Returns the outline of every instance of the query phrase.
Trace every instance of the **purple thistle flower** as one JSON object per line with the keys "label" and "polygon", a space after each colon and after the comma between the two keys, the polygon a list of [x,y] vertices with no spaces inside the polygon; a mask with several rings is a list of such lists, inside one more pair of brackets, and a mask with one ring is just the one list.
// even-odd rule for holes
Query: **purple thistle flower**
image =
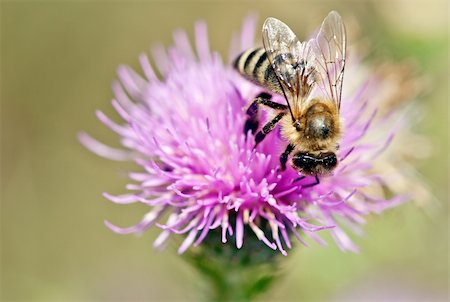
{"label": "purple thistle flower", "polygon": [[[134,160],[142,171],[128,174],[134,182],[126,187],[132,193],[116,196],[105,193],[105,197],[115,203],[124,204],[140,202],[149,206],[150,210],[137,225],[123,229],[105,220],[106,226],[119,234],[142,233],[154,224],[163,230],[154,243],[155,247],[163,246],[170,234],[187,234],[178,250],[181,254],[192,245],[198,246],[212,230],[221,229],[222,236],[216,240],[225,243],[234,236],[237,248],[242,248],[246,235],[243,230],[250,230],[270,248],[286,255],[286,248],[291,249],[293,236],[306,245],[304,238],[309,237],[322,244],[326,244],[316,232],[328,228],[341,250],[358,250],[341,226],[358,234],[367,214],[380,212],[404,201],[407,196],[398,194],[392,185],[393,197],[386,199],[384,192],[392,186],[376,166],[380,155],[385,152],[401,125],[396,114],[377,114],[377,110],[387,96],[382,93],[387,85],[383,79],[371,75],[354,56],[348,59],[342,102],[341,115],[344,130],[338,153],[339,165],[331,176],[321,178],[321,183],[313,187],[305,186],[314,181],[314,177],[307,177],[297,182],[298,173],[290,167],[284,172],[279,171],[279,156],[287,144],[276,133],[270,134],[255,150],[253,138],[244,136],[245,108],[262,89],[245,80],[228,64],[224,64],[218,54],[210,51],[205,23],[197,23],[195,30],[195,52],[191,47],[185,32],[177,31],[174,35],[174,46],[166,50],[161,47],[154,49],[153,56],[155,64],[163,79],[157,77],[146,55],[139,56],[144,78],[128,67],[122,66],[118,71],[120,82],[113,85],[115,97],[112,104],[123,120],[124,124],[117,124],[98,110],[97,115],[101,122],[117,133],[125,150],[117,150],[104,145],[84,133],[79,136],[80,141],[95,154],[114,160]],[[249,19],[244,25],[241,35],[233,40],[230,62],[241,51],[254,46],[255,19]],[[285,102],[281,96],[275,96],[275,100],[281,103]],[[161,217],[167,214],[167,221],[161,221]]]}

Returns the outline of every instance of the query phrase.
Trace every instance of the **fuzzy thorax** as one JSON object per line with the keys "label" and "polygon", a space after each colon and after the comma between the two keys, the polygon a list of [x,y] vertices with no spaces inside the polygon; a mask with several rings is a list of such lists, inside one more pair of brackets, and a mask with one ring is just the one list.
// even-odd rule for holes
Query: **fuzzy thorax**
{"label": "fuzzy thorax", "polygon": [[341,136],[341,129],[338,111],[334,103],[324,100],[314,99],[309,102],[309,106],[299,112],[294,112],[295,123],[292,119],[291,115],[287,114],[281,121],[281,131],[282,135],[290,144],[294,145],[296,151],[308,152],[314,154],[318,154],[324,152],[336,152],[338,143]]}

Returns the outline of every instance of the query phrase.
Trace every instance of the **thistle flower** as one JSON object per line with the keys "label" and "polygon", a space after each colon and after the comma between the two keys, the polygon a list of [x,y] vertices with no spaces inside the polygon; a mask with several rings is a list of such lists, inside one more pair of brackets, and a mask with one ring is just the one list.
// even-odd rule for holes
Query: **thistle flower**
{"label": "thistle flower", "polygon": [[[209,49],[206,25],[198,22],[195,28],[195,50],[192,49],[185,32],[177,31],[174,35],[174,45],[166,50],[161,47],[154,48],[153,57],[157,70],[153,69],[146,54],[139,56],[144,78],[127,66],[121,66],[118,71],[120,82],[113,85],[115,98],[111,103],[125,122],[118,125],[98,110],[97,118],[120,136],[124,150],[111,149],[82,132],[79,137],[80,141],[95,154],[114,160],[133,160],[140,168],[140,172],[128,173],[133,183],[126,186],[130,193],[117,196],[105,193],[106,198],[118,204],[141,203],[149,205],[149,211],[137,225],[123,228],[105,220],[106,226],[119,234],[142,233],[154,224],[162,230],[154,243],[155,247],[162,247],[170,235],[186,234],[178,250],[181,254],[192,245],[197,246],[208,236],[217,236],[207,239],[225,243],[232,238],[239,250],[248,238],[256,237],[270,249],[279,250],[284,256],[294,237],[305,245],[308,237],[324,245],[318,231],[330,232],[341,250],[358,250],[343,228],[359,234],[366,215],[381,212],[406,200],[408,196],[395,190],[395,180],[386,181],[382,169],[377,169],[380,153],[390,154],[388,148],[398,130],[406,124],[407,120],[399,121],[398,114],[389,113],[378,114],[380,106],[394,93],[384,79],[374,75],[354,56],[350,57],[347,65],[341,110],[344,132],[337,156],[340,162],[333,175],[322,178],[319,185],[307,187],[315,178],[307,177],[297,182],[293,181],[300,175],[290,167],[284,173],[279,170],[279,156],[287,144],[276,133],[270,135],[254,150],[254,140],[244,134],[245,108],[262,89],[245,80],[232,69],[231,64],[224,63],[219,55]],[[229,62],[240,52],[254,46],[255,19],[250,19],[244,24],[240,37],[235,37]],[[383,161],[395,161],[395,155],[383,156]],[[282,96],[275,96],[276,101],[284,103]],[[402,175],[399,168],[395,173]]]}

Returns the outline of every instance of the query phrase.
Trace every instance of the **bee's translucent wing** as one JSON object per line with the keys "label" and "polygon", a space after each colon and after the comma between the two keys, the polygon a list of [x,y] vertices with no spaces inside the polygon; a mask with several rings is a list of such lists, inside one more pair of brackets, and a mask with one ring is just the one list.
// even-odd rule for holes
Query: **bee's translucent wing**
{"label": "bee's translucent wing", "polygon": [[306,99],[310,92],[312,87],[316,80],[313,70],[314,56],[313,45],[316,41],[312,40],[307,42],[301,43],[296,36],[288,26],[279,20],[274,18],[267,18],[263,26],[263,43],[267,56],[288,100],[290,107],[295,114],[300,108],[302,101]]}
{"label": "bee's translucent wing", "polygon": [[324,20],[321,26],[320,30],[315,39],[314,50],[316,62],[315,66],[318,72],[318,76],[320,77],[319,86],[324,91],[327,96],[335,102],[338,108],[340,108],[342,90],[342,86],[346,59],[346,30],[340,15],[336,12],[332,10]]}

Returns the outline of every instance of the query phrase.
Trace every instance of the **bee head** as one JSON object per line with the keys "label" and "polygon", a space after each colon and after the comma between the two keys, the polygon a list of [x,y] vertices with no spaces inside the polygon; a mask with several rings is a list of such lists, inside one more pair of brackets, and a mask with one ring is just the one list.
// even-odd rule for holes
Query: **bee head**
{"label": "bee head", "polygon": [[307,152],[300,152],[295,154],[292,158],[292,164],[293,168],[300,172],[304,175],[309,175],[313,176],[320,175],[327,175],[331,173],[337,165],[338,161],[336,155],[332,152],[328,152],[316,154],[312,154]]}

